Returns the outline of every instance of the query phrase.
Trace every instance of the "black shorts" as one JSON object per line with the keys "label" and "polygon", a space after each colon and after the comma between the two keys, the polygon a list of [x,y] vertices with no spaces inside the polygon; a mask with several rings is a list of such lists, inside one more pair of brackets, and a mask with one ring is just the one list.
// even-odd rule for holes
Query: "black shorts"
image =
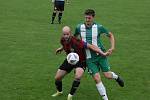
{"label": "black shorts", "polygon": [[71,69],[78,68],[82,68],[84,71],[86,68],[86,63],[85,62],[81,62],[79,61],[76,65],[72,65],[68,63],[67,59],[65,59],[61,66],[60,65],[59,69],[67,71],[69,73],[73,70]]}
{"label": "black shorts", "polygon": [[54,10],[60,11],[64,11],[64,1],[55,1],[54,8]]}

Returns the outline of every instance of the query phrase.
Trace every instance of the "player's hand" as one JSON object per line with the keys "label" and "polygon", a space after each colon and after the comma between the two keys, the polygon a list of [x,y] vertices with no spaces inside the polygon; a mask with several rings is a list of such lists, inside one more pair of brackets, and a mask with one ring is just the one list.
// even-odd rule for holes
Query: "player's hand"
{"label": "player's hand", "polygon": [[62,48],[58,48],[56,51],[56,55],[61,53],[63,49]]}
{"label": "player's hand", "polygon": [[107,51],[107,52],[104,53],[105,56],[109,56],[111,53]]}
{"label": "player's hand", "polygon": [[103,56],[109,56],[110,54],[111,53],[107,51],[107,52],[100,54]]}
{"label": "player's hand", "polygon": [[111,48],[106,52],[110,52],[109,53],[110,56],[114,50],[115,49]]}

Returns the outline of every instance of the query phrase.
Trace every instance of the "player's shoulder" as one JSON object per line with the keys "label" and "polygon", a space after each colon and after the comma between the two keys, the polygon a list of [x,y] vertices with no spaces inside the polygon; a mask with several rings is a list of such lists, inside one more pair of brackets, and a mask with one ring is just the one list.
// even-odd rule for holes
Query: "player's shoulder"
{"label": "player's shoulder", "polygon": [[81,41],[81,40],[74,36],[71,37],[72,42],[77,42]]}
{"label": "player's shoulder", "polygon": [[94,22],[93,26],[94,25],[96,25],[98,27],[103,27],[103,25],[99,23]]}
{"label": "player's shoulder", "polygon": [[65,40],[62,36],[60,39],[60,43],[63,44]]}
{"label": "player's shoulder", "polygon": [[78,23],[76,27],[78,27],[78,28],[82,26],[83,25],[85,24],[83,23],[79,23],[79,25]]}
{"label": "player's shoulder", "polygon": [[75,36],[71,36],[71,41],[78,41],[78,40]]}
{"label": "player's shoulder", "polygon": [[69,37],[72,39],[70,40],[75,40],[77,39],[73,36]]}

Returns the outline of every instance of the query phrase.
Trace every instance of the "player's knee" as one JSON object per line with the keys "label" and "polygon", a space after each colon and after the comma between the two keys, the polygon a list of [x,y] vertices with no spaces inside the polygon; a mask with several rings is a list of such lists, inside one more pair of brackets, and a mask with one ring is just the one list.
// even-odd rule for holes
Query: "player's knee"
{"label": "player's knee", "polygon": [[83,74],[84,73],[79,73],[75,75],[75,80],[80,80],[82,78]]}
{"label": "player's knee", "polygon": [[76,78],[73,80],[80,82],[81,78]]}
{"label": "player's knee", "polygon": [[113,78],[112,77],[112,74],[109,72],[104,72],[104,76],[109,79]]}
{"label": "player's knee", "polygon": [[99,73],[96,73],[93,77],[94,81],[97,83],[99,83],[101,80]]}
{"label": "player's knee", "polygon": [[82,74],[77,74],[76,76],[75,74],[75,79],[78,80],[80,80],[82,76]]}
{"label": "player's knee", "polygon": [[83,77],[84,70],[81,68],[77,68],[75,72],[75,79],[81,79],[82,75]]}
{"label": "player's knee", "polygon": [[61,81],[62,79],[63,78],[59,76],[55,76],[55,80],[57,80]]}

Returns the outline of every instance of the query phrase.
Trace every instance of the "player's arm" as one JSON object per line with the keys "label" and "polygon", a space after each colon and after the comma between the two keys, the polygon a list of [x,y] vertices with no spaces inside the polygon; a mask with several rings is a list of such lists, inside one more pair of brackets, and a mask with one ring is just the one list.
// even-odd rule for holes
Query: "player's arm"
{"label": "player's arm", "polygon": [[101,49],[94,45],[92,45],[88,43],[84,42],[84,47],[87,48],[88,48],[98,53],[103,56],[105,56],[109,55],[109,52],[105,52],[105,54]]}
{"label": "player's arm", "polygon": [[108,51],[111,55],[112,53],[115,48],[115,41],[113,33],[109,31],[105,28],[102,26],[99,27],[99,28],[103,34],[104,33],[109,39],[110,43],[111,46],[110,49],[108,49],[107,53]]}
{"label": "player's arm", "polygon": [[60,54],[64,49],[64,44],[62,36],[60,40],[61,47],[60,47],[57,49],[56,49],[55,53],[58,54]]}
{"label": "player's arm", "polygon": [[109,32],[109,35],[108,35],[111,47],[109,47],[111,48],[107,51],[111,53],[110,54],[112,53],[115,48],[115,41],[114,36],[112,32]]}
{"label": "player's arm", "polygon": [[58,47],[60,48],[56,49],[56,54],[60,54],[63,50],[63,47]]}
{"label": "player's arm", "polygon": [[105,56],[109,55],[109,52],[105,52],[105,53],[99,48],[96,46],[83,41],[78,39],[75,39],[75,41],[73,41],[75,45],[79,48],[86,48],[90,49],[103,56]]}
{"label": "player's arm", "polygon": [[75,31],[73,35],[78,39],[81,40],[80,31],[80,25],[77,25],[76,29],[75,27]]}

